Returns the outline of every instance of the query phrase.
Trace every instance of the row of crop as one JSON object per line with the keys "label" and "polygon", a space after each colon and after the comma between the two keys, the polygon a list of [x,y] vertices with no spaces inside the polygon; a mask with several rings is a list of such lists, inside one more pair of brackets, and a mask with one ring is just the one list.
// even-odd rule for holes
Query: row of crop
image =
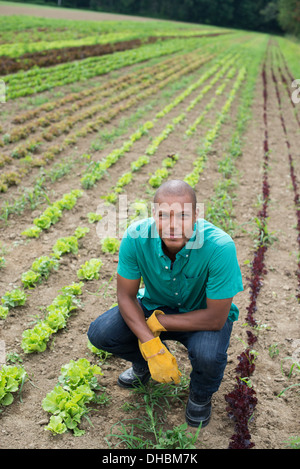
{"label": "row of crop", "polygon": [[[131,163],[131,169],[133,170],[123,174],[118,180],[112,192],[103,197],[105,200],[111,203],[116,203],[118,195],[129,182],[131,182],[134,173],[138,171],[141,167],[149,163],[149,157],[156,153],[161,143],[168,138],[171,133],[175,131],[177,125],[187,118],[187,112],[181,112],[179,115],[172,119],[172,122],[167,124],[161,133],[155,138],[153,140],[145,150],[145,154],[141,156],[136,160]],[[178,155],[169,155],[162,162],[162,168],[157,168],[155,172],[151,174],[148,182],[152,187],[157,188],[169,174],[168,168],[172,168],[176,163],[179,157]],[[164,110],[156,115],[156,119],[163,116],[172,109],[190,94],[194,86],[190,86],[188,90],[174,100],[174,104],[170,103]],[[213,79],[210,84],[205,87],[205,93],[201,92],[199,96],[203,97],[206,92],[212,87],[215,80]],[[227,63],[217,75],[220,77],[229,65]],[[194,107],[188,106],[187,111],[191,110]],[[200,101],[196,99],[197,102]]]}
{"label": "row of crop", "polygon": [[[83,60],[90,57],[98,57],[134,49],[135,50],[146,45],[169,40],[171,38],[167,36],[158,37],[157,35],[142,39],[137,37],[133,39],[111,43],[99,44],[60,48],[58,55],[56,49],[48,49],[47,54],[45,51],[29,53],[26,54],[17,58],[3,57],[0,66],[0,74],[4,76],[10,73],[15,73],[21,70],[28,70],[38,66],[40,68],[54,66],[60,64],[73,62],[77,60]],[[195,37],[204,37],[200,35],[195,35]],[[204,36],[208,38],[209,34]],[[214,36],[217,34],[211,34]]]}
{"label": "row of crop", "polygon": [[[114,150],[103,160],[99,162],[93,162],[84,176],[81,181],[84,188],[88,188],[93,187],[96,182],[103,177],[105,171],[121,157],[132,148],[133,143],[144,135],[144,132],[155,126],[158,121],[178,105],[210,77],[215,74],[219,80],[234,59],[234,57],[226,55],[204,73],[195,83],[190,86],[170,103],[161,111],[157,113],[154,119],[145,123],[142,127],[141,131],[135,133],[125,142],[121,148]],[[160,143],[174,130],[175,126],[185,118],[186,113],[180,113],[171,124],[167,124],[165,128],[155,140],[150,144],[146,150],[145,155],[140,156],[137,160],[132,163],[131,167],[132,171],[129,175],[126,172],[125,181],[131,182],[132,177],[132,172],[139,170],[144,165],[149,163],[149,156],[153,155],[157,150]],[[212,79],[210,84],[205,87],[205,91],[200,93],[201,98],[208,92],[215,83],[215,79]],[[112,195],[110,200],[115,200],[116,196]],[[124,180],[122,176],[121,185],[123,186]],[[216,75],[216,73],[221,65],[221,69]],[[192,108],[188,107],[187,111]]]}
{"label": "row of crop", "polygon": [[[60,291],[61,292],[46,309],[46,313],[44,319],[38,321],[33,328],[27,329],[23,332],[21,346],[25,354],[38,353],[45,351],[49,340],[61,329],[67,327],[67,321],[72,311],[80,307],[80,303],[79,298],[82,293],[83,281],[91,281],[99,278],[99,273],[103,264],[101,258],[91,258],[81,265],[77,272],[77,278],[80,282],[63,287]],[[42,276],[47,279],[51,271],[58,268],[58,262],[64,254],[71,253],[76,254],[78,251],[78,239],[82,238],[89,232],[88,228],[78,227],[75,231],[74,236],[63,237],[58,239],[53,248],[53,253],[51,257],[47,256],[43,256],[34,261],[30,270],[22,275],[22,281],[25,275],[29,273],[44,275]],[[7,316],[9,308],[24,305],[27,297],[25,291],[20,289],[15,289],[2,297],[2,303],[6,306],[2,307],[4,313],[3,320]],[[101,240],[102,248],[102,252],[112,255],[118,251],[120,243],[119,239],[107,237]],[[20,301],[9,304],[8,298],[14,294],[18,294]],[[32,277],[32,281],[28,286],[31,288],[35,288],[37,284],[36,279]],[[3,309],[7,309],[6,313]]]}
{"label": "row of crop", "polygon": [[[173,119],[171,124],[167,124],[165,128],[158,137],[157,144],[153,147],[152,143],[145,152],[145,155],[140,156],[137,160],[131,163],[132,172],[124,173],[119,179],[114,187],[114,191],[102,196],[103,199],[110,203],[116,203],[118,195],[128,183],[132,181],[133,173],[149,162],[149,155],[153,154],[157,150],[159,145],[174,129],[176,124],[180,123],[186,117],[186,113],[181,113]],[[178,159],[178,155],[172,154],[163,159],[161,168],[157,168],[148,180],[148,184],[152,187],[157,188],[169,175],[169,169],[173,168]],[[204,95],[203,90],[206,92],[211,88],[216,81],[215,77],[199,94],[202,98]],[[218,80],[224,73],[230,64],[230,60],[227,67],[223,67],[217,75]],[[198,102],[198,97],[191,102],[194,104],[187,107],[187,111],[193,109],[195,102]],[[229,111],[229,106],[224,106],[223,118]],[[234,94],[230,93],[227,102],[232,103]],[[219,90],[224,91],[225,87],[221,84],[221,88],[217,88],[216,94],[220,94]],[[144,203],[141,203],[141,210],[144,214],[145,210]],[[168,111],[173,108],[172,103],[166,107]],[[231,68],[229,76],[232,78],[234,74]],[[237,91],[236,82],[232,89]],[[160,115],[165,115],[165,112],[161,113],[158,113],[156,117]],[[182,95],[183,97],[188,95],[185,91]],[[209,135],[211,131],[210,129],[207,134]],[[221,124],[224,120],[224,119],[221,120]]]}
{"label": "row of crop", "polygon": [[[87,109],[75,114],[70,112],[72,115],[62,121],[64,122],[53,123],[35,139],[31,139],[23,145],[19,146],[12,150],[12,157],[25,157],[29,150],[33,151],[42,144],[42,141],[50,142],[63,134],[68,134],[74,126],[80,122],[91,118],[95,115],[108,109],[109,111],[96,120],[96,126],[98,122],[107,122],[122,110],[127,108],[127,102],[122,109],[122,105],[118,107],[115,105],[127,100],[141,92],[143,90],[148,88],[157,81],[154,77],[140,83],[140,84],[130,86],[125,90],[117,94],[113,94],[105,103],[100,102]],[[34,128],[35,122],[33,125],[29,125],[30,128],[17,129],[18,137],[24,138],[28,135],[28,131]],[[97,96],[94,96],[92,102],[98,101]],[[164,75],[169,78],[170,71]],[[88,129],[93,129],[93,125],[88,126]],[[59,121],[62,116],[58,116],[57,122]],[[114,111],[115,108],[118,112]]]}
{"label": "row of crop", "polygon": [[61,219],[64,210],[71,210],[75,206],[78,199],[83,196],[83,191],[78,189],[74,189],[68,193],[64,194],[63,197],[47,207],[40,216],[35,218],[33,221],[33,226],[23,231],[22,234],[23,235],[30,238],[32,237],[37,238],[43,230],[46,230],[50,228],[50,226],[55,224]]}
{"label": "row of crop", "polygon": [[241,99],[236,120],[235,128],[230,139],[228,147],[225,151],[224,157],[218,163],[218,170],[221,175],[221,180],[214,185],[214,193],[206,203],[205,218],[232,236],[234,236],[236,227],[234,212],[235,189],[237,185],[235,178],[237,171],[235,167],[235,160],[242,155],[243,137],[247,124],[251,118],[251,108],[253,100],[254,89],[258,73],[260,57],[261,54],[258,49],[256,54],[251,54],[251,58],[247,67],[247,78],[241,92]]}
{"label": "row of crop", "polygon": [[117,78],[111,78],[107,80],[100,85],[92,86],[87,89],[84,89],[78,92],[70,93],[61,98],[59,98],[53,101],[44,103],[41,105],[20,114],[18,114],[12,119],[12,123],[17,124],[21,124],[29,120],[40,117],[42,113],[49,113],[62,107],[73,103],[77,106],[77,102],[97,93],[104,93],[104,97],[107,93],[111,94],[111,90],[118,89],[119,86],[125,83],[125,87],[129,81],[132,85],[135,81],[139,81],[148,78],[150,73],[153,74],[165,71],[168,68],[182,62],[186,63],[190,60],[193,60],[200,51],[195,51],[185,55],[180,55],[174,58],[169,58],[162,61],[155,65],[144,67],[139,71],[128,73]]}
{"label": "row of crop", "polygon": [[221,112],[220,112],[215,124],[206,134],[199,152],[199,155],[194,162],[194,168],[192,172],[185,176],[184,181],[188,183],[193,188],[197,185],[201,173],[202,173],[209,151],[211,151],[212,147],[214,141],[217,136],[222,124],[227,116],[238,91],[242,84],[245,78],[246,74],[246,68],[242,67],[239,71],[237,78],[232,89],[229,94],[229,97],[222,108]]}
{"label": "row of crop", "polygon": [[[61,144],[52,146],[40,157],[33,158],[29,153],[24,158],[28,165],[37,166],[42,166],[53,160],[56,156],[66,150],[68,146],[75,144],[79,138],[84,137],[89,133],[97,131],[102,126],[110,121],[120,113],[128,109],[143,100],[156,93],[168,84],[182,76],[198,68],[212,57],[207,57],[199,59],[189,66],[161,81],[157,84],[134,96],[118,106],[107,111],[106,114],[102,115],[84,126],[74,133],[65,138]],[[18,185],[25,176],[30,171],[30,167],[24,168],[22,170],[5,172],[0,176],[0,192],[6,192],[11,185]],[[37,141],[31,141],[30,144],[35,149],[39,142]],[[60,133],[59,128],[57,133]]]}
{"label": "row of crop", "polygon": [[[6,202],[3,208],[3,217],[7,218],[10,213],[14,213],[15,211],[19,212],[27,201],[31,207],[36,205],[35,199],[39,198],[39,194],[42,193],[47,199],[47,197],[41,184],[45,178],[43,176],[38,178],[38,182],[36,186],[33,191],[29,191],[26,189],[23,196],[13,204]],[[91,171],[88,170],[88,173],[90,172],[90,175],[88,174],[87,173],[85,183],[87,187],[89,184],[89,179],[93,179],[92,174],[91,176]],[[129,150],[128,141],[122,150],[122,151]],[[52,177],[50,174],[51,180],[52,180],[54,176],[56,177],[55,167],[51,172],[54,172]],[[64,165],[62,162],[60,165],[62,170],[64,170]],[[133,134],[132,139],[134,140],[138,136]],[[116,155],[111,155],[112,159]],[[20,180],[19,175],[18,177],[18,183]],[[69,162],[67,166],[71,165]],[[91,186],[93,183],[91,180]],[[44,169],[43,172],[44,175]]]}
{"label": "row of crop", "polygon": [[[81,75],[83,80],[99,75],[105,74],[117,69],[147,61],[153,59],[159,59],[165,56],[179,54],[182,52],[187,53],[200,49],[212,50],[210,39],[198,41],[196,37],[186,41],[179,40],[175,41],[168,41],[154,45],[145,45],[133,51],[129,51],[117,52],[111,56],[90,58],[76,61],[72,64],[63,64],[52,67],[48,67],[38,68],[6,76],[5,79],[9,84],[18,85],[28,85],[31,81],[34,86],[36,79],[40,85],[51,71],[50,84],[57,86],[54,82],[61,83],[61,79],[66,84],[81,81]],[[70,81],[65,82],[71,69],[74,74],[74,78]]]}
{"label": "row of crop", "polygon": [[290,92],[290,85],[281,68],[280,65],[277,65],[278,70],[280,74],[282,83],[283,83],[289,99],[294,111],[294,115],[299,127],[300,127],[300,118],[297,112],[297,110],[296,105]]}
{"label": "row of crop", "polygon": [[[94,280],[99,278],[99,273],[103,264],[101,258],[91,258],[81,265],[77,272],[77,279],[81,280],[81,283],[74,283],[61,289],[62,294],[58,295],[50,305],[46,307],[46,314],[43,320],[40,320],[33,328],[25,330],[22,335],[22,340],[21,347],[25,353],[42,352],[46,350],[47,344],[53,335],[61,329],[65,328],[69,317],[72,310],[76,309],[81,305],[77,297],[82,294],[82,288],[84,284],[82,280],[89,281]],[[102,241],[108,241],[108,244],[104,243],[103,251],[114,253],[119,246],[118,240],[107,238]]]}
{"label": "row of crop", "polygon": [[82,293],[81,288],[83,284],[81,283],[73,284],[62,288],[61,292],[46,309],[45,318],[41,320],[31,329],[27,329],[23,332],[21,346],[25,353],[41,352],[45,351],[50,338],[61,329],[66,327],[68,319],[72,311],[76,309],[80,306],[80,303],[76,297]]}
{"label": "row of crop", "polygon": [[[215,96],[213,98],[205,107],[203,111],[193,123],[189,125],[189,126],[185,133],[188,136],[192,135],[196,131],[197,127],[201,124],[205,116],[210,109],[214,106],[217,99],[222,93],[229,82],[234,76],[236,72],[236,67],[232,67],[227,73],[227,74],[221,85],[219,85],[215,92]],[[195,98],[188,108],[187,111],[191,110],[203,96],[209,88],[218,82],[222,75],[217,74],[214,80],[202,90],[202,93]],[[235,56],[234,61],[238,60]]]}
{"label": "row of crop", "polygon": [[[27,70],[33,66],[44,66],[38,59],[48,57],[47,65],[51,65],[68,61],[73,61],[78,58],[82,59],[91,56],[107,54],[121,49],[117,46],[122,46],[127,49],[132,48],[131,46],[138,46],[152,42],[159,41],[173,37],[181,38],[194,37],[192,36],[200,37],[204,35],[222,34],[226,34],[226,32],[215,31],[215,34],[211,31],[187,32],[182,31],[178,34],[171,34],[165,31],[160,33],[156,31],[151,32],[139,31],[135,28],[130,31],[126,30],[96,35],[89,35],[83,38],[61,39],[46,41],[42,36],[42,40],[33,42],[31,37],[31,42],[3,43],[0,44],[0,55],[7,56],[4,58],[19,58],[16,62],[25,65],[21,70]],[[57,56],[57,62],[53,57],[55,52]],[[100,45],[104,47],[95,47]],[[5,70],[5,63],[3,67]]]}
{"label": "row of crop", "polygon": [[76,361],[72,360],[61,368],[61,373],[58,379],[58,383],[53,390],[48,393],[42,402],[42,409],[51,414],[49,424],[44,428],[54,434],[61,434],[71,430],[75,436],[80,436],[86,432],[78,427],[83,417],[88,418],[89,409],[86,405],[93,403],[102,405],[107,403],[107,397],[104,391],[99,395],[95,392],[103,390],[96,377],[103,374],[99,365],[91,365],[87,359],[83,358]]}
{"label": "row of crop", "polygon": [[[2,296],[1,301],[3,306],[0,306],[0,319],[5,319],[12,308],[25,305],[27,298],[26,289],[31,289],[35,288],[43,282],[48,279],[51,273],[58,270],[60,261],[62,256],[70,253],[77,254],[79,247],[78,241],[82,238],[89,232],[89,228],[85,227],[79,227],[75,230],[74,235],[58,238],[53,246],[51,255],[42,255],[34,260],[29,270],[21,273],[21,282],[24,288],[15,288],[7,292]],[[101,266],[99,262],[93,262],[82,265],[78,275],[79,279],[87,279],[96,278],[96,273],[94,269]],[[102,246],[101,248],[103,253],[115,253],[118,248],[119,244],[118,240],[106,236],[101,242]],[[102,218],[95,213],[91,212],[87,215],[90,223],[94,223]]]}
{"label": "row of crop", "polygon": [[[55,41],[47,41],[43,40],[36,42],[25,43],[21,42],[9,44],[0,44],[0,55],[7,56],[4,58],[16,58],[23,59],[45,56],[45,52],[52,53],[56,51],[57,55],[63,54],[64,50],[69,48],[81,50],[84,46],[90,46],[114,44],[115,42],[131,41],[135,39],[141,39],[140,32],[130,31],[115,32],[104,35],[90,36],[79,39],[63,39]],[[75,60],[71,54],[70,56],[70,60]],[[147,41],[147,35],[143,38]],[[37,62],[35,65],[41,66]],[[30,67],[26,67],[27,70]]]}
{"label": "row of crop", "polygon": [[[38,284],[47,279],[52,271],[58,269],[60,260],[62,256],[68,253],[78,253],[78,240],[84,237],[90,229],[82,227],[77,227],[73,236],[63,237],[58,239],[53,246],[51,256],[42,256],[34,260],[30,269],[21,275],[21,281],[24,288],[35,288]],[[1,298],[2,306],[0,306],[0,319],[6,319],[10,309],[16,307],[25,305],[27,298],[27,294],[25,290],[20,288],[14,288],[14,289],[5,293]]]}
{"label": "row of crop", "polygon": [[282,103],[278,83],[278,81],[274,72],[273,63],[271,67],[272,78],[275,88],[281,124],[283,130],[285,141],[287,147],[290,175],[292,185],[294,194],[294,203],[296,211],[296,226],[297,234],[298,256],[297,269],[296,274],[298,285],[296,297],[300,304],[300,197],[297,178],[295,170],[294,160],[291,151],[291,147],[285,120],[282,111]]}
{"label": "row of crop", "polygon": [[263,147],[264,151],[263,162],[262,201],[262,206],[256,218],[258,229],[258,236],[251,268],[251,276],[249,280],[250,294],[250,302],[247,310],[246,323],[253,329],[247,331],[247,348],[237,357],[239,362],[236,368],[236,383],[234,389],[224,396],[228,405],[227,410],[229,417],[235,421],[235,431],[230,440],[229,449],[249,449],[255,446],[251,439],[249,427],[257,402],[256,393],[251,382],[251,376],[253,375],[255,368],[256,353],[253,347],[257,340],[257,336],[253,332],[257,325],[255,314],[257,310],[257,299],[263,284],[263,279],[267,272],[265,265],[265,256],[270,240],[268,233],[268,215],[267,211],[270,200],[270,186],[268,181],[269,163],[269,156],[270,152],[268,140],[268,100],[266,66],[265,60],[262,67],[263,95],[263,121],[265,126]]}
{"label": "row of crop", "polygon": [[[13,185],[18,185],[28,172],[30,170],[23,167],[20,171],[16,172],[17,171],[12,171],[5,173],[0,176],[0,188],[4,193],[8,188],[8,186]],[[29,166],[29,162],[33,166],[42,166],[44,163],[42,158],[33,158],[29,155],[24,158]],[[64,148],[60,149],[59,146],[54,146],[45,154],[46,158],[53,159],[55,155],[60,153]]]}
{"label": "row of crop", "polygon": [[[144,61],[179,52],[184,49],[187,52],[199,48],[199,39],[187,39],[184,41],[175,39],[170,41],[144,46],[138,49],[121,52],[117,52],[108,56],[84,59],[74,63],[60,65],[53,67],[32,70],[27,72],[21,72],[11,75],[6,75],[5,80],[7,91],[7,99],[15,99],[22,96],[27,96],[51,89],[54,87],[61,86],[79,81],[106,74],[112,71]],[[205,44],[205,41],[201,40]]]}
{"label": "row of crop", "polygon": [[[88,111],[88,118],[97,112],[102,111],[119,102],[163,79],[178,71],[188,64],[178,59],[177,63],[170,64],[164,71],[160,65],[152,67],[151,76],[142,69],[142,73],[135,73],[121,78],[123,79],[114,80],[115,84],[112,83],[94,87],[77,94],[76,101],[74,93],[69,99],[71,106],[64,106],[60,112],[54,102],[50,105],[55,108],[55,111],[50,112],[46,115],[36,119],[25,125],[18,126],[9,133],[4,135],[0,146],[21,140],[26,138],[29,134],[36,133],[40,127],[44,128],[50,126],[50,137],[48,133],[42,133],[41,138],[48,140],[51,137],[51,128],[55,123],[60,121],[69,115],[73,115],[71,122],[73,126],[77,121],[74,117],[74,113],[82,108],[93,104],[92,108]],[[12,157],[19,157],[23,155],[24,151],[18,151],[18,147],[12,151]],[[68,127],[63,122],[61,132],[65,132]],[[78,117],[79,121],[84,120],[86,112]],[[197,54],[192,54],[191,60],[198,60]],[[108,97],[112,98],[103,104],[101,100]],[[101,101],[100,105],[94,105],[96,101]],[[66,103],[66,97],[59,102]],[[47,107],[49,110],[49,103]]]}
{"label": "row of crop", "polygon": [[[292,106],[294,111],[294,115],[296,119],[299,126],[300,126],[300,117],[298,111],[298,109],[292,97],[290,86],[290,83],[294,83],[295,82],[295,78],[294,77],[290,71],[288,65],[284,56],[278,44],[277,45],[277,53],[278,61],[277,66],[280,73],[283,84],[284,84]],[[285,76],[284,73],[279,64],[280,60],[283,62],[283,66],[289,78],[288,80]]]}
{"label": "row of crop", "polygon": [[[84,431],[78,427],[84,415],[88,419],[87,415],[89,411],[88,404],[94,403],[100,405],[105,405],[108,399],[105,392],[99,383],[97,376],[103,375],[100,366],[91,364],[86,358],[81,358],[76,361],[72,360],[61,368],[61,373],[58,379],[58,383],[53,390],[48,393],[42,402],[42,408],[51,415],[49,423],[44,429],[54,434],[61,434],[69,430],[76,436],[84,435]],[[3,365],[0,371],[0,407],[11,405],[14,399],[14,394],[18,392],[21,394],[24,384],[29,378],[28,374],[23,366]],[[61,295],[68,304],[67,297],[71,295],[68,293]],[[97,395],[97,391],[103,392]]]}
{"label": "row of crop", "polygon": [[[104,196],[104,199],[111,203],[115,203],[118,195],[122,190],[125,185],[129,184],[133,177],[133,173],[140,169],[144,165],[149,163],[149,157],[155,154],[163,141],[168,138],[171,133],[175,131],[177,125],[187,118],[187,113],[193,109],[194,107],[214,85],[222,76],[235,58],[229,59],[222,68],[211,81],[192,102],[187,108],[185,112],[181,112],[179,115],[172,119],[172,122],[167,124],[163,130],[151,143],[145,150],[145,155],[140,156],[137,160],[131,163],[132,170],[122,175],[115,186],[114,191]],[[162,161],[162,167],[156,169],[154,173],[150,175],[149,183],[153,188],[157,188],[169,175],[169,171],[168,168],[173,168],[179,157],[177,154],[168,156]],[[170,103],[164,110],[156,115],[156,119],[165,115],[176,105],[186,98],[194,88],[192,85],[188,90],[174,100],[174,103]],[[215,98],[213,97],[200,116],[204,116],[215,103]],[[219,95],[223,92],[229,80],[225,80],[224,83],[217,88],[216,94]],[[227,78],[233,78],[236,69],[231,69],[227,75]]]}
{"label": "row of crop", "polygon": [[74,41],[68,45],[76,45],[77,41],[83,40],[87,40],[87,44],[93,43],[92,38],[96,41],[97,38],[102,40],[109,37],[122,39],[129,35],[129,37],[134,33],[140,35],[137,37],[148,37],[153,35],[158,36],[164,35],[169,36],[193,36],[197,32],[203,34],[211,32],[219,32],[199,25],[196,31],[188,25],[177,27],[173,24],[154,22],[145,23],[133,22],[134,23],[114,21],[104,22],[104,21],[92,23],[80,20],[75,20],[65,19],[55,20],[48,18],[43,18],[16,15],[18,16],[3,16],[0,20],[0,40],[1,44],[24,44],[33,42],[38,43],[45,40],[49,43],[58,43],[63,35],[63,40]]}

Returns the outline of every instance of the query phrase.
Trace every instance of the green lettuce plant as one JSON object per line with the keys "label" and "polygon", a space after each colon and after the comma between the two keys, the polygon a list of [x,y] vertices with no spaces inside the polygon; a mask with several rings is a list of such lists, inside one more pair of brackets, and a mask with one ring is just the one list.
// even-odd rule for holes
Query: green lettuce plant
{"label": "green lettuce plant", "polygon": [[101,241],[102,249],[103,252],[113,254],[118,251],[120,245],[120,241],[116,238],[110,237],[106,237]]}
{"label": "green lettuce plant", "polygon": [[53,253],[56,259],[58,259],[64,254],[68,253],[72,253],[76,254],[78,251],[78,240],[76,236],[68,236],[70,237],[65,237],[59,238],[56,242],[53,247]]}
{"label": "green lettuce plant", "polygon": [[53,301],[46,309],[46,315],[45,319],[38,322],[32,329],[28,329],[23,332],[21,346],[25,353],[31,353],[35,352],[39,353],[45,351],[48,343],[52,335],[56,333],[60,329],[66,327],[67,321],[72,311],[80,306],[80,300],[76,297],[82,293],[81,286],[82,288],[82,283],[78,284],[73,284],[69,286],[63,287],[61,294],[56,297]]}
{"label": "green lettuce plant", "polygon": [[26,381],[28,377],[27,373],[23,367],[19,366],[3,365],[0,371],[0,406],[6,406],[10,405],[13,401],[14,397],[13,393],[17,392],[19,389],[21,390],[25,381]]}
{"label": "green lettuce plant", "polygon": [[27,297],[26,293],[21,289],[20,288],[16,288],[11,291],[4,294],[2,298],[2,304],[7,307],[12,308],[16,307],[17,306],[21,306],[25,304]]}
{"label": "green lettuce plant", "polygon": [[85,262],[85,264],[81,265],[80,269],[77,271],[77,275],[79,279],[91,280],[100,278],[99,277],[99,272],[103,264],[104,263],[100,260],[102,259],[93,258]]}
{"label": "green lettuce plant", "polygon": [[61,368],[61,374],[58,380],[59,384],[46,396],[42,402],[42,408],[51,414],[49,423],[44,429],[50,431],[55,435],[64,433],[69,430],[76,436],[81,436],[86,432],[78,427],[84,415],[86,418],[89,411],[87,405],[92,402],[99,403],[105,403],[107,400],[103,394],[99,398],[95,392],[101,389],[97,376],[103,374],[100,367],[96,365],[91,365],[88,360],[82,358],[77,361],[72,360]]}
{"label": "green lettuce plant", "polygon": [[7,316],[9,312],[9,308],[5,306],[0,306],[0,319],[6,319]]}

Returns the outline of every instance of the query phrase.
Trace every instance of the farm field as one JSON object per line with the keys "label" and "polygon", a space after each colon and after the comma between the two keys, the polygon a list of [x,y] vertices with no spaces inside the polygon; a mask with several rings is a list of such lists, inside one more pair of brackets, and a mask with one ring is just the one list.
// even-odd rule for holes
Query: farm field
{"label": "farm field", "polygon": [[[300,76],[300,45],[278,36],[199,25],[145,20],[87,21],[61,19],[57,12],[57,19],[34,16],[0,16],[0,32],[0,191],[0,358],[7,357],[0,370],[1,448],[51,449],[172,448],[178,444],[178,428],[184,424],[190,365],[184,346],[170,343],[183,375],[180,386],[155,386],[132,393],[117,386],[118,375],[129,366],[127,362],[88,347],[87,328],[96,317],[116,303],[116,275],[119,242],[127,225],[138,217],[151,216],[151,203],[157,187],[167,179],[184,179],[195,189],[206,219],[228,232],[235,241],[245,289],[233,299],[240,311],[239,321],[234,324],[227,367],[220,390],[214,395],[212,420],[192,444],[197,450],[237,448],[276,449],[290,448],[300,436],[299,403],[300,341],[299,333],[300,299],[300,105],[290,84]],[[58,384],[64,384],[74,396],[65,425],[62,416],[50,419]],[[17,367],[27,373],[5,384],[5,367]],[[181,429],[187,442],[196,429]],[[137,439],[130,438],[131,427]]]}

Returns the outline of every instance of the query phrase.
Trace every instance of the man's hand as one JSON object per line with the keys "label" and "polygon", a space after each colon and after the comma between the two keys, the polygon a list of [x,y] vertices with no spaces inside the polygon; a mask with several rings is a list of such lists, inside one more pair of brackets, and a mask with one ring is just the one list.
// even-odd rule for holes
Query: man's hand
{"label": "man's hand", "polygon": [[152,314],[147,320],[147,325],[155,337],[159,336],[161,331],[166,331],[165,327],[163,326],[162,325],[157,318],[158,315],[164,315],[164,312],[160,310],[155,310]]}
{"label": "man's hand", "polygon": [[164,383],[175,382],[177,385],[180,381],[181,372],[179,371],[175,357],[171,354],[161,341],[159,337],[155,337],[155,338],[143,343],[139,341],[139,347],[143,357],[148,363],[149,370],[153,379],[159,382]]}

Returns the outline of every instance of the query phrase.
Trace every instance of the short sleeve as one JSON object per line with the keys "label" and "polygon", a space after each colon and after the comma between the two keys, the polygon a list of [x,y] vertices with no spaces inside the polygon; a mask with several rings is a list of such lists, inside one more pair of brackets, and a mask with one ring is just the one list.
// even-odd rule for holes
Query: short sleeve
{"label": "short sleeve", "polygon": [[119,254],[119,258],[117,270],[117,273],[121,276],[127,279],[132,279],[132,280],[141,278],[141,273],[138,265],[137,258],[136,248],[135,243],[135,239],[131,238],[127,230],[124,234],[120,245]]}
{"label": "short sleeve", "polygon": [[206,296],[210,299],[221,299],[230,298],[237,294],[238,292],[243,291],[243,286],[242,277],[237,258],[236,249],[233,241],[230,241],[218,246],[214,251],[209,263],[208,279],[206,289]]}

